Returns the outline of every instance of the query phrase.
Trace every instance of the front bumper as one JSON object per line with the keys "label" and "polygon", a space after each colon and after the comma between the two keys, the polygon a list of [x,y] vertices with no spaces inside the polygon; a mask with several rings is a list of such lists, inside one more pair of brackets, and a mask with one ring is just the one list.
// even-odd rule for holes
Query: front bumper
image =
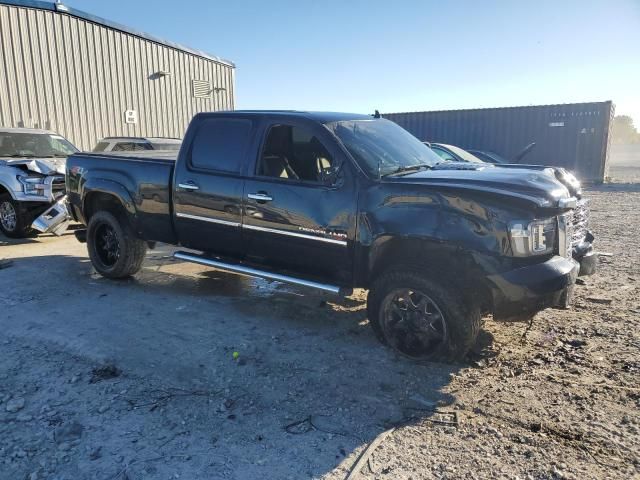
{"label": "front bumper", "polygon": [[585,276],[594,274],[597,269],[598,259],[598,255],[595,251],[592,244],[594,237],[588,230],[586,235],[582,241],[573,247],[572,252],[572,258],[580,264],[579,276]]}
{"label": "front bumper", "polygon": [[493,315],[496,320],[507,321],[515,321],[527,318],[541,310],[551,307],[568,307],[575,281],[580,271],[580,264],[574,260],[559,256],[554,256],[547,261],[488,276],[493,300]]}
{"label": "front bumper", "polygon": [[67,229],[71,220],[71,216],[69,214],[66,196],[59,200],[52,206],[34,220],[32,224],[32,228],[41,233],[52,233],[58,236],[62,235]]}

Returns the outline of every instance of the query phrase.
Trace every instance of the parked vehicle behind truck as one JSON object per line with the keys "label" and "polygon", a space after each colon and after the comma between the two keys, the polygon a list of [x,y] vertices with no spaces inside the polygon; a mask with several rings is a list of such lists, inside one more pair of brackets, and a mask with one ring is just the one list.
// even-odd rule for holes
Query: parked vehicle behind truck
{"label": "parked vehicle behind truck", "polygon": [[176,258],[234,272],[298,284],[337,294],[347,294],[354,288],[368,288],[368,318],[378,338],[399,352],[414,359],[460,358],[474,345],[483,314],[490,313],[498,320],[524,319],[547,307],[567,306],[576,276],[594,272],[595,262],[586,206],[579,204],[581,193],[552,169],[535,170],[478,163],[474,169],[452,169],[420,141],[391,121],[362,115],[333,113],[235,111],[199,114],[191,122],[176,160],[128,157],[84,153],[71,156],[67,163],[68,196],[73,217],[87,226],[85,239],[93,267],[106,278],[121,278],[135,274],[142,266],[147,248],[157,242],[183,246],[202,253],[177,251]]}
{"label": "parked vehicle behind truck", "polygon": [[70,142],[58,134],[45,130],[18,128],[0,128],[0,230],[8,237],[20,238],[31,234],[31,222],[65,194],[65,161],[67,156],[78,151]]}

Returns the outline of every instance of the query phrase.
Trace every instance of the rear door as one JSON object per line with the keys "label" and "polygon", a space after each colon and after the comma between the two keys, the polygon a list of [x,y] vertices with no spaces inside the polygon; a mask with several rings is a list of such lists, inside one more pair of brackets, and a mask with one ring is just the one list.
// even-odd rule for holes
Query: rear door
{"label": "rear door", "polygon": [[182,161],[178,163],[174,177],[174,210],[176,230],[181,244],[190,248],[236,258],[241,258],[245,252],[242,235],[242,205],[244,181],[243,173],[254,132],[254,122],[250,118],[226,114],[215,116],[201,116],[187,151],[183,155]]}
{"label": "rear door", "polygon": [[263,131],[263,141],[255,166],[246,181],[244,204],[244,229],[249,259],[277,270],[282,270],[309,277],[314,277],[333,281],[340,285],[350,285],[352,274],[352,255],[356,218],[356,198],[355,179],[349,163],[327,130],[314,122],[292,120],[267,122]]}

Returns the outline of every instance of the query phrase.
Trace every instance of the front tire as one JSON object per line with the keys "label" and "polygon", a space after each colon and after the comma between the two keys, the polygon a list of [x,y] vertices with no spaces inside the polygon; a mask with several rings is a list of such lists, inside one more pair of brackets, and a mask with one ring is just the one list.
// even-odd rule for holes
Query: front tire
{"label": "front tire", "polygon": [[87,227],[87,245],[90,258],[95,269],[103,276],[108,278],[117,279],[130,277],[140,270],[146,253],[146,243],[136,237],[135,233],[127,221],[119,218],[107,211],[99,211],[92,216]]}
{"label": "front tire", "polygon": [[15,238],[23,238],[28,237],[32,234],[32,230],[30,226],[30,218],[26,213],[21,203],[16,201],[7,193],[0,195],[0,229],[6,237]]}
{"label": "front tire", "polygon": [[369,321],[377,337],[384,343],[403,355],[418,361],[440,360],[449,361],[462,360],[475,343],[481,327],[481,309],[454,288],[433,280],[421,273],[408,270],[393,270],[382,274],[374,281],[368,296],[367,306]]}

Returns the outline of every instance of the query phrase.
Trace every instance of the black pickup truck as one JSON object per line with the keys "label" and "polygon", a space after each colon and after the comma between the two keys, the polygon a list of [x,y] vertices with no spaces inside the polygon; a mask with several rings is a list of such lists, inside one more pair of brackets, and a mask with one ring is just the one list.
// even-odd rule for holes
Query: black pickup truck
{"label": "black pickup truck", "polygon": [[403,354],[416,359],[459,358],[473,345],[485,313],[504,320],[524,320],[546,307],[566,306],[577,275],[593,273],[596,259],[587,227],[587,208],[576,179],[565,171],[553,168],[444,162],[425,145],[394,123],[381,118],[355,114],[278,111],[239,111],[198,114],[192,121],[176,159],[80,153],[67,160],[67,192],[73,218],[87,226],[84,236],[94,268],[109,279],[133,275],[141,268],[146,250],[157,242],[179,245],[202,253],[175,252],[177,258],[233,272],[293,283],[343,295],[355,288],[368,288],[368,318],[378,338]]}

